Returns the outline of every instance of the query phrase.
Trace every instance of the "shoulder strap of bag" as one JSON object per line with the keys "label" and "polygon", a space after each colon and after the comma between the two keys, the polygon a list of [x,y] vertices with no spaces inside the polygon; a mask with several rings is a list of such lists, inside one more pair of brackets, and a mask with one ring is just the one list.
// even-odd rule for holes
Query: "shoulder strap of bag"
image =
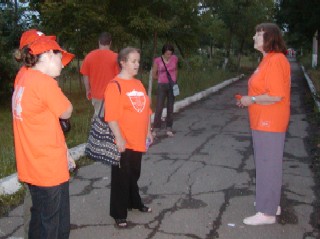
{"label": "shoulder strap of bag", "polygon": [[[103,98],[103,100],[100,107],[99,111],[98,116],[101,117],[101,112],[104,106],[104,104],[105,100]],[[121,95],[121,87],[118,81],[115,80],[110,82],[115,83],[116,83],[119,91]]]}
{"label": "shoulder strap of bag", "polygon": [[174,84],[173,79],[172,81],[171,76],[167,68],[162,56],[161,57],[162,61],[164,65],[165,69],[167,73],[170,77],[168,77],[168,81],[169,80],[171,84]]}

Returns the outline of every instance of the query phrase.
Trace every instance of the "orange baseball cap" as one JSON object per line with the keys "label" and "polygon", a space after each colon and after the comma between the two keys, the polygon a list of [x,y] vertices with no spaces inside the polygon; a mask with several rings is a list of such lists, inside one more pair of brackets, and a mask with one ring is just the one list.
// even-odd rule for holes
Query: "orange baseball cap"
{"label": "orange baseball cap", "polygon": [[39,38],[32,43],[31,43],[29,47],[31,51],[31,54],[36,55],[43,53],[50,50],[57,50],[61,52],[62,54],[62,64],[65,66],[73,59],[75,55],[66,51],[62,49],[56,41],[51,39],[47,37],[39,37]]}
{"label": "orange baseball cap", "polygon": [[[39,31],[35,29],[31,29],[26,31],[22,34],[20,41],[20,44],[19,49],[21,49],[26,46],[30,44],[40,37],[40,36],[44,36],[46,35],[40,31]],[[56,40],[56,36],[45,36],[48,37],[49,39]]]}

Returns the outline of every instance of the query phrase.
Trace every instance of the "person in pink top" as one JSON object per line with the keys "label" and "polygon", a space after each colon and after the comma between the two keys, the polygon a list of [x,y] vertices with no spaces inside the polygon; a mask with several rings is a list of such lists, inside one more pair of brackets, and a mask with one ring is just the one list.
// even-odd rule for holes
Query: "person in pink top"
{"label": "person in pink top", "polygon": [[178,57],[175,55],[173,55],[174,51],[174,47],[170,44],[165,44],[162,49],[162,56],[155,58],[153,64],[152,73],[153,79],[157,79],[158,81],[157,97],[155,114],[153,128],[153,136],[156,136],[159,131],[161,127],[161,117],[165,102],[166,101],[167,106],[166,129],[166,134],[169,136],[173,136],[172,128],[173,124],[173,112],[174,102],[175,98],[167,75],[167,69],[174,83],[177,81],[177,74],[178,70],[177,66],[178,62]]}

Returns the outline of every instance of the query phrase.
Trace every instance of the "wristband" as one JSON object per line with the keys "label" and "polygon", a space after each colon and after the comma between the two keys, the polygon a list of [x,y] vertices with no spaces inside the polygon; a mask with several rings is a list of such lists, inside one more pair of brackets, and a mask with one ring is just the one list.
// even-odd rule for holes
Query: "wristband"
{"label": "wristband", "polygon": [[253,103],[256,103],[256,98],[257,97],[253,96],[252,95],[251,100]]}

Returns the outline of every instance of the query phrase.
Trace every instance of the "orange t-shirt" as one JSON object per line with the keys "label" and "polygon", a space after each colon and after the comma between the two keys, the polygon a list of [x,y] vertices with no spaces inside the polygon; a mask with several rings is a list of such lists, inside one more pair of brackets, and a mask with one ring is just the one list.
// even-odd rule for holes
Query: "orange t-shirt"
{"label": "orange t-shirt", "polygon": [[67,151],[65,139],[59,123],[59,116],[63,113],[70,107],[71,103],[64,95],[58,85],[57,81],[49,76],[44,74],[39,71],[27,68],[22,77],[17,79],[14,93],[12,99],[13,126],[14,132],[15,153],[19,180],[37,186],[55,186],[60,184],[69,180],[69,176],[67,158]]}
{"label": "orange t-shirt", "polygon": [[263,59],[254,73],[249,80],[248,85],[248,96],[255,96],[264,94],[268,94],[270,96],[277,96],[282,97],[281,101],[274,104],[268,105],[253,104],[248,107],[249,112],[250,124],[251,129],[256,130],[272,132],[286,132],[288,126],[290,114],[290,90],[291,86],[290,65],[284,54],[280,53],[268,53]]}
{"label": "orange t-shirt", "polygon": [[14,88],[15,86],[17,81],[22,77],[24,73],[27,69],[27,67],[26,66],[22,66],[19,70],[15,78],[14,84]]}
{"label": "orange t-shirt", "polygon": [[105,120],[108,122],[113,121],[117,121],[122,135],[126,142],[126,148],[141,152],[146,152],[146,139],[148,131],[149,120],[152,113],[150,106],[150,101],[147,95],[144,87],[140,80],[134,79],[126,80],[116,77],[115,79],[119,84],[121,89],[120,93],[116,83],[112,82],[109,83],[105,92]]}
{"label": "orange t-shirt", "polygon": [[104,96],[104,93],[108,83],[119,73],[119,67],[117,61],[117,54],[110,50],[97,49],[90,52],[85,58],[81,67],[80,71],[82,75],[88,76],[91,90],[91,94],[92,98],[94,98],[102,100]]}

